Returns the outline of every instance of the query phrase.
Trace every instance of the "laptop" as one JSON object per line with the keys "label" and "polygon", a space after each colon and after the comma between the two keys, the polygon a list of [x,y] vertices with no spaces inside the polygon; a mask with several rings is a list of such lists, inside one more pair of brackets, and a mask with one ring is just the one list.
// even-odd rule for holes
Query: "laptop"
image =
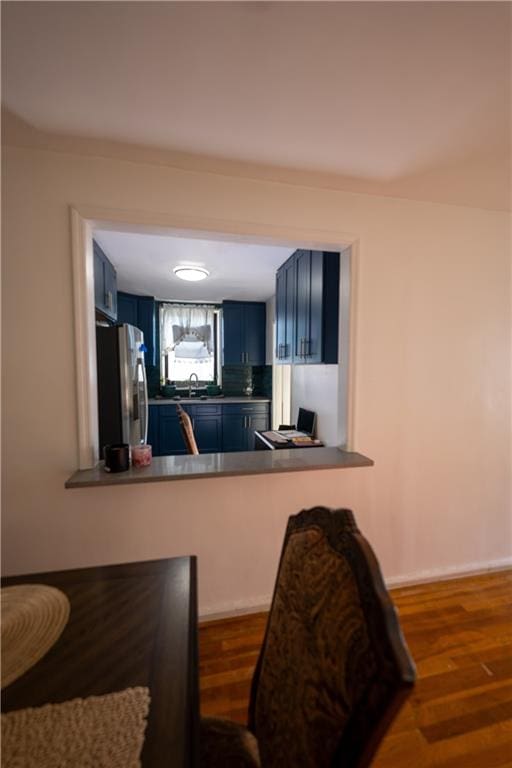
{"label": "laptop", "polygon": [[298,415],[297,427],[297,431],[306,433],[307,435],[312,437],[314,436],[316,417],[316,413],[303,408],[299,408]]}
{"label": "laptop", "polygon": [[274,434],[278,435],[283,440],[289,440],[304,437],[314,438],[314,436],[316,417],[316,413],[303,408],[299,408],[296,429],[290,430],[280,430]]}

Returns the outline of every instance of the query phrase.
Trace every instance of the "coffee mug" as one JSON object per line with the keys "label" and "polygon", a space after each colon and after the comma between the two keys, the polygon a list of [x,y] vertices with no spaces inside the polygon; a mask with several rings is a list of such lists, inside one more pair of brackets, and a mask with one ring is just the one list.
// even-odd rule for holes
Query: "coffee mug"
{"label": "coffee mug", "polygon": [[104,446],[104,457],[105,463],[104,467],[105,471],[115,473],[125,471],[129,469],[129,457],[130,453],[128,444],[113,444]]}

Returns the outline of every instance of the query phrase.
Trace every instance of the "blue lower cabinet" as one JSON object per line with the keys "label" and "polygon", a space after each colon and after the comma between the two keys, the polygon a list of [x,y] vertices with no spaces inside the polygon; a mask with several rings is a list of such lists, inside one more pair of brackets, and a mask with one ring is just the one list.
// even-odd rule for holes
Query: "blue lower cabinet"
{"label": "blue lower cabinet", "polygon": [[161,415],[159,421],[159,443],[160,455],[183,455],[187,453],[179,422],[178,416]]}
{"label": "blue lower cabinet", "polygon": [[255,449],[254,440],[254,430],[263,431],[269,429],[270,417],[270,403],[227,404],[223,406],[223,452],[244,451],[251,451]]}
{"label": "blue lower cabinet", "polygon": [[221,406],[206,404],[204,405],[194,405],[187,408],[192,420],[192,424],[197,445],[200,453],[216,453],[222,451],[222,421]]}
{"label": "blue lower cabinet", "polygon": [[[148,441],[153,447],[153,456],[183,455],[187,453],[175,405],[150,405],[149,410],[149,418]],[[186,404],[183,408],[190,415],[198,448],[201,453],[213,453],[222,451],[222,418],[220,406],[199,406]]]}
{"label": "blue lower cabinet", "polygon": [[234,452],[247,450],[246,445],[247,445],[246,428],[246,416],[239,414],[223,414],[223,437],[222,450],[225,452]]}
{"label": "blue lower cabinet", "polygon": [[[206,402],[204,405],[185,405],[184,408],[190,415],[199,453],[237,452],[254,450],[254,430],[263,431],[269,429],[270,415],[270,403],[212,405]],[[186,455],[186,450],[175,405],[149,405],[149,416],[148,441],[153,447],[153,456]]]}

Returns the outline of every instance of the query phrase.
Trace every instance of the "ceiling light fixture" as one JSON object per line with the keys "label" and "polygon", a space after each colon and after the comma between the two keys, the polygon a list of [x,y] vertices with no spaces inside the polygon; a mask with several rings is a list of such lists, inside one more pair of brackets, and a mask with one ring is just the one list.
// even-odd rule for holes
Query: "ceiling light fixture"
{"label": "ceiling light fixture", "polygon": [[199,281],[204,279],[210,275],[209,271],[201,267],[179,266],[173,269],[175,276],[183,280],[190,281]]}

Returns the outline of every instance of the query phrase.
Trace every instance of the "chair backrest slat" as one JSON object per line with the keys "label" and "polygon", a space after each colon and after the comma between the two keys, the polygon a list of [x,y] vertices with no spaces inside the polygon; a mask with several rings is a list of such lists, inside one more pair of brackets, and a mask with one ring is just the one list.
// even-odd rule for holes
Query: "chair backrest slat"
{"label": "chair backrest slat", "polygon": [[180,404],[176,405],[178,413],[180,426],[182,434],[188,454],[198,455],[199,453],[194,433],[192,421],[188,413],[182,408]]}

